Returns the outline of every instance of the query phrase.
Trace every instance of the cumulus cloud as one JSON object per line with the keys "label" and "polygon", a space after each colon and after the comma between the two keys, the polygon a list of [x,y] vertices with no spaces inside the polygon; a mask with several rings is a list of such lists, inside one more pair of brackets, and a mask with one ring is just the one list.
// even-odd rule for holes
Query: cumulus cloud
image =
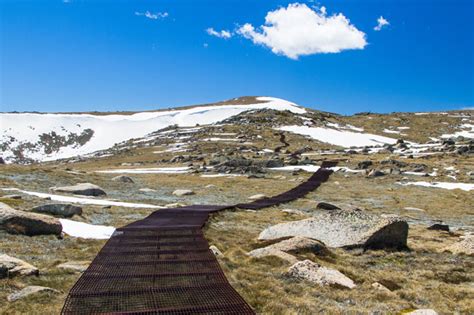
{"label": "cumulus cloud", "polygon": [[377,19],[377,23],[378,23],[374,28],[375,31],[380,31],[383,27],[388,25],[390,24],[388,20],[387,20],[382,16],[381,16]]}
{"label": "cumulus cloud", "polygon": [[341,13],[328,16],[325,7],[312,9],[304,4],[294,3],[273,11],[268,12],[265,18],[265,24],[257,28],[251,24],[247,23],[237,29],[237,33],[250,40],[256,44],[265,46],[271,49],[273,53],[285,56],[292,59],[296,59],[300,56],[324,53],[338,53],[344,50],[353,49],[363,49],[367,44],[365,33],[359,30]]}
{"label": "cumulus cloud", "polygon": [[217,31],[212,28],[209,28],[205,30],[209,35],[214,36],[220,38],[228,39],[232,37],[232,33],[230,31],[226,30]]}
{"label": "cumulus cloud", "polygon": [[153,13],[149,11],[145,11],[147,12],[135,12],[135,15],[138,16],[144,16],[147,18],[155,20],[162,18],[165,18],[169,16],[168,12],[161,12]]}

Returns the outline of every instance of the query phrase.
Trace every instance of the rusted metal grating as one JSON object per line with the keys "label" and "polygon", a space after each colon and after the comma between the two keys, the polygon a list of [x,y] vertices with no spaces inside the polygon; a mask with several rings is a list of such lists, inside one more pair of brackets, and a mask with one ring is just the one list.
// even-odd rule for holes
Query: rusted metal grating
{"label": "rusted metal grating", "polygon": [[316,188],[328,179],[332,171],[327,169],[337,164],[324,162],[319,170],[304,183],[282,194],[250,203],[233,205],[196,205],[155,211],[146,218],[117,229],[70,291],[62,310],[63,314],[254,314],[253,310],[228,282],[214,255],[209,249],[209,245],[201,230],[207,220],[210,213],[236,207],[255,210],[300,198]]}

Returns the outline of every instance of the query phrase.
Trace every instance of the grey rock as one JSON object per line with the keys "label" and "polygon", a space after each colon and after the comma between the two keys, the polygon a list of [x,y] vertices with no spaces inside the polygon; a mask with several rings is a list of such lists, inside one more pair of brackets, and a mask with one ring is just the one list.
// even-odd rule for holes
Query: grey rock
{"label": "grey rock", "polygon": [[370,177],[377,177],[384,176],[385,174],[384,172],[377,170],[373,169],[371,170],[370,170],[367,176]]}
{"label": "grey rock", "polygon": [[173,191],[173,195],[180,196],[192,195],[195,193],[191,190],[180,189]]}
{"label": "grey rock", "polygon": [[358,169],[368,169],[369,167],[369,166],[373,165],[373,162],[369,160],[364,160],[366,161],[362,161],[358,163],[357,168]]}
{"label": "grey rock", "polygon": [[34,212],[59,216],[67,218],[73,217],[75,215],[82,215],[82,209],[81,207],[68,204],[45,204],[47,205],[43,205],[35,207],[31,210]]}
{"label": "grey rock", "polygon": [[444,251],[448,251],[454,254],[463,254],[471,256],[474,256],[474,234],[473,234],[468,233],[463,236],[459,237],[462,239],[455,243],[445,248],[444,247]]}
{"label": "grey rock", "polygon": [[131,177],[123,175],[119,175],[121,176],[117,176],[113,178],[112,177],[112,181],[120,182],[125,183],[134,183],[133,179]]}
{"label": "grey rock", "polygon": [[100,187],[96,185],[89,183],[78,183],[78,184],[70,186],[57,187],[53,187],[49,188],[53,191],[58,192],[70,193],[78,195],[93,196],[101,196],[106,195],[106,192]]}
{"label": "grey rock", "polygon": [[223,254],[216,246],[212,245],[209,248],[215,256],[223,256]]}
{"label": "grey rock", "polygon": [[40,271],[36,267],[22,260],[5,254],[0,254],[0,279],[3,278],[19,276],[23,276],[38,275]]}
{"label": "grey rock", "polygon": [[300,261],[291,266],[288,270],[288,276],[295,278],[312,282],[322,286],[327,286],[325,285],[333,286],[350,289],[356,287],[355,283],[349,278],[337,270],[321,266],[309,260],[303,260],[305,261]]}
{"label": "grey rock", "polygon": [[324,202],[319,202],[317,206],[316,207],[317,209],[330,210],[341,210],[340,208],[332,204]]}
{"label": "grey rock", "polygon": [[437,223],[432,225],[427,228],[429,230],[436,230],[449,232],[450,231],[449,226],[450,225],[442,224]]}
{"label": "grey rock", "polygon": [[30,236],[48,234],[61,235],[62,230],[62,226],[58,219],[45,215],[16,210],[5,204],[0,202],[0,227],[10,233],[17,234],[22,234]]}
{"label": "grey rock", "polygon": [[38,286],[29,286],[17,292],[10,294],[7,298],[8,302],[13,302],[27,297],[36,294],[43,293],[54,294],[58,294],[61,292],[59,291],[48,287]]}
{"label": "grey rock", "polygon": [[408,232],[408,225],[406,221],[398,217],[383,217],[356,210],[334,210],[327,212],[315,213],[313,217],[308,219],[283,223],[272,226],[261,232],[258,238],[260,240],[271,240],[285,237],[300,236],[306,237],[318,240],[330,247],[357,248],[406,248]]}
{"label": "grey rock", "polygon": [[78,272],[82,273],[83,272],[87,269],[90,264],[90,261],[70,261],[58,265],[57,268],[68,271],[73,272]]}
{"label": "grey rock", "polygon": [[10,199],[16,199],[14,200],[22,199],[22,196],[20,195],[13,194],[11,195],[7,195],[1,196],[1,198]]}

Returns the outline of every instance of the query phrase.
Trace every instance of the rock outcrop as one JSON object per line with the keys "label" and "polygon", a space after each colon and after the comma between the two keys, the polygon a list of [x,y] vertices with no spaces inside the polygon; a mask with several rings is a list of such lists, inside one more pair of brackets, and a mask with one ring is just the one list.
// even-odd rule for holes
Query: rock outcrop
{"label": "rock outcrop", "polygon": [[68,204],[47,204],[39,206],[33,208],[32,211],[38,213],[49,214],[66,218],[74,217],[72,216],[76,215],[82,215],[82,209],[81,207]]}
{"label": "rock outcrop", "polygon": [[343,288],[351,289],[356,287],[355,283],[349,278],[337,270],[321,266],[309,260],[303,260],[305,261],[300,261],[291,266],[288,270],[288,276],[295,278],[312,282],[322,286],[328,285]]}
{"label": "rock outcrop", "polygon": [[106,195],[106,192],[100,187],[96,185],[89,183],[78,183],[78,184],[70,186],[56,187],[51,187],[50,189],[55,192],[61,192],[74,194],[78,195],[93,196],[101,196]]}
{"label": "rock outcrop", "polygon": [[61,235],[62,229],[62,225],[58,219],[45,215],[16,210],[5,204],[0,202],[0,227],[10,233],[17,234],[22,234],[30,236],[48,234]]}
{"label": "rock outcrop", "polygon": [[368,248],[405,248],[407,243],[408,230],[408,226],[407,222],[397,217],[383,217],[357,210],[334,210],[329,212],[317,213],[313,217],[308,219],[278,224],[270,227],[261,232],[258,238],[260,240],[269,240],[295,236],[301,236],[318,240],[330,247],[357,248],[355,247]]}
{"label": "rock outcrop", "polygon": [[5,254],[0,254],[0,278],[8,278],[18,276],[23,276],[38,275],[40,271],[36,267],[22,260]]}

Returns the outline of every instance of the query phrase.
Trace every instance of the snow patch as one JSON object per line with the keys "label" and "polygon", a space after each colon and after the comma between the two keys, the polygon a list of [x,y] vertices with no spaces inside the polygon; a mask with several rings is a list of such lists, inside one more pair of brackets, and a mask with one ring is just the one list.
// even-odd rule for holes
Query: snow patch
{"label": "snow patch", "polygon": [[294,125],[295,126],[284,126],[276,129],[281,130],[288,131],[299,134],[309,136],[316,140],[348,148],[351,147],[373,146],[387,144],[395,144],[397,140],[392,138],[372,134],[366,133],[359,133],[348,131],[337,130],[329,128],[317,127],[298,126]]}
{"label": "snow patch", "polygon": [[100,225],[94,225],[76,221],[65,219],[59,219],[62,226],[62,229],[64,233],[70,236],[89,239],[109,239],[115,231],[115,227]]}
{"label": "snow patch", "polygon": [[121,169],[105,170],[95,171],[96,173],[119,174],[179,174],[188,173],[190,169],[189,167],[169,167],[165,168],[143,168],[125,169]]}
{"label": "snow patch", "polygon": [[464,183],[439,182],[430,182],[420,181],[418,182],[410,182],[402,183],[400,182],[396,183],[404,186],[408,186],[410,185],[427,187],[434,188],[441,188],[450,190],[459,189],[466,191],[469,191],[474,189],[474,184]]}
{"label": "snow patch", "polygon": [[110,206],[126,207],[135,208],[145,208],[160,209],[166,207],[156,205],[137,203],[122,202],[103,199],[98,199],[82,197],[76,197],[60,195],[44,193],[36,192],[21,190],[17,188],[2,188],[2,190],[7,191],[14,191],[29,195],[35,196],[41,198],[50,198],[50,200],[55,201],[70,203],[87,204],[91,205]]}

